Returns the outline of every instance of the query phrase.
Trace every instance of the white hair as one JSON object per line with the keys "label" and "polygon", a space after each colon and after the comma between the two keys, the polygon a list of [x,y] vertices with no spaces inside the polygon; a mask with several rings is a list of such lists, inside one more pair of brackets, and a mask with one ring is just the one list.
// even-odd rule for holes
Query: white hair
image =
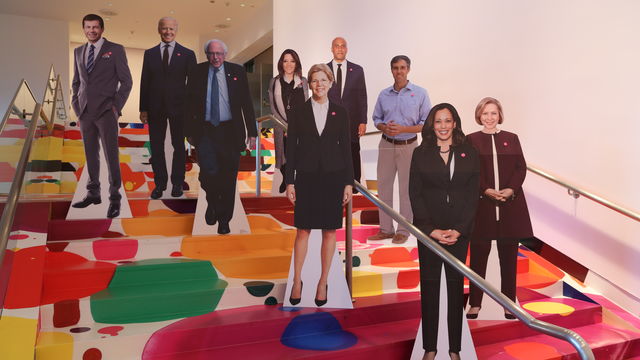
{"label": "white hair", "polygon": [[168,16],[167,16],[159,19],[158,24],[158,28],[160,28],[163,21],[174,21],[176,25],[176,30],[178,27],[178,22],[175,18]]}
{"label": "white hair", "polygon": [[222,41],[218,39],[211,39],[206,42],[204,46],[204,52],[207,53],[210,45],[212,43],[217,43],[221,45],[223,47],[225,55],[228,53],[228,48],[226,44]]}

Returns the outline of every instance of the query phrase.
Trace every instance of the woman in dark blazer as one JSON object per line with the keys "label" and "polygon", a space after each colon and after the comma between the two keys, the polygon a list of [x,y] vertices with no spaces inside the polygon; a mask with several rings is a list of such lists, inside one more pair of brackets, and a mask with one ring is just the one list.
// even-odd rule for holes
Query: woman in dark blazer
{"label": "woman in dark blazer", "polygon": [[[409,190],[414,218],[414,223],[422,232],[441,244],[444,248],[462,262],[466,260],[468,244],[472,230],[478,197],[477,192],[479,177],[479,164],[477,152],[466,140],[458,113],[452,105],[445,103],[434,106],[431,110],[422,131],[423,143],[414,150],[410,169]],[[440,282],[443,260],[420,242],[418,244],[420,264],[421,291],[424,359],[434,359],[437,351]],[[447,281],[449,354],[452,359],[460,359],[463,304],[463,276],[446,263],[444,267]]]}
{"label": "woman in dark blazer", "polygon": [[[501,278],[501,292],[512,300],[516,301],[516,280],[518,243],[520,239],[532,237],[533,233],[527,206],[522,187],[527,172],[526,164],[517,134],[501,130],[496,127],[504,121],[502,107],[499,101],[493,98],[488,97],[481,100],[476,108],[475,115],[476,122],[484,128],[468,136],[469,142],[478,150],[481,164],[481,172],[479,192],[480,201],[477,209],[475,230],[472,235],[470,260],[472,270],[484,278],[486,273],[487,261],[491,247],[491,241],[496,239],[499,257]],[[470,307],[466,318],[475,319],[481,307],[483,292],[471,283],[469,301]],[[512,314],[505,312],[506,319],[516,319]]]}
{"label": "woman in dark blazer", "polygon": [[295,206],[294,225],[298,228],[294,246],[294,275],[290,301],[293,306],[301,301],[302,286],[301,273],[307,251],[308,240],[311,229],[322,229],[321,264],[321,274],[316,290],[315,302],[318,307],[326,304],[328,295],[327,280],[336,244],[336,229],[342,227],[343,207],[352,197],[353,171],[349,133],[349,120],[345,109],[329,101],[327,94],[333,82],[333,74],[326,64],[318,64],[311,67],[308,74],[312,96],[304,105],[295,109],[291,114],[289,121],[286,158],[287,162],[285,181],[287,185],[286,195]]}
{"label": "woman in dark blazer", "polygon": [[[286,124],[289,114],[296,108],[303,105],[308,98],[308,84],[307,79],[302,76],[302,68],[298,54],[293,49],[285,49],[281,55],[277,63],[278,75],[271,79],[268,90],[271,110],[275,117]],[[284,179],[285,172],[285,158],[286,136],[284,130],[279,127],[274,127],[274,134],[275,156],[275,167],[280,170]],[[286,182],[283,180],[278,191],[281,193],[285,191]]]}

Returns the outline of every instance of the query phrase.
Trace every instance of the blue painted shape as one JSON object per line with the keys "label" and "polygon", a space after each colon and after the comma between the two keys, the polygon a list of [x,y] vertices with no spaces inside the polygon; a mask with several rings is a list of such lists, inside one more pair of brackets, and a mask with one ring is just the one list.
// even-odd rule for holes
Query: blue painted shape
{"label": "blue painted shape", "polygon": [[278,310],[288,312],[295,312],[300,311],[303,309],[300,307],[288,307],[282,306],[278,308]]}
{"label": "blue painted shape", "polygon": [[319,312],[315,313],[300,315],[292,319],[285,330],[281,338],[281,343],[286,346],[299,349],[308,350],[332,351],[345,349],[351,347],[357,343],[357,337],[353,334],[347,331],[343,330],[339,322],[331,313],[325,312]]}
{"label": "blue painted shape", "polygon": [[563,282],[563,296],[583,301],[589,302],[594,304],[598,304],[598,303],[573,287],[565,282]]}

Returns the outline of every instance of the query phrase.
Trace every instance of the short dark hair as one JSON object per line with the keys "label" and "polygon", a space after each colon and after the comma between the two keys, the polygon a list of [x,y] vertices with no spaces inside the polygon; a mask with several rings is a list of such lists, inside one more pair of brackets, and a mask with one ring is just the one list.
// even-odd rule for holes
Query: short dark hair
{"label": "short dark hair", "polygon": [[466,142],[466,137],[462,129],[460,116],[454,106],[448,103],[441,103],[432,107],[428,115],[422,130],[423,144],[426,144],[430,146],[435,146],[437,143],[437,138],[434,129],[434,124],[435,114],[439,111],[445,109],[449,110],[453,117],[454,122],[457,126],[453,129],[452,140],[452,145],[455,146],[462,144]]}
{"label": "short dark hair", "polygon": [[410,69],[411,61],[408,56],[404,55],[398,55],[396,56],[395,56],[391,59],[390,66],[393,67],[393,65],[401,60],[403,60],[407,63],[407,67],[409,67]]}
{"label": "short dark hair", "polygon": [[86,21],[98,21],[101,28],[104,29],[104,21],[102,17],[96,14],[88,14],[84,16],[82,21],[82,25],[84,28],[85,22]]}
{"label": "short dark hair", "polygon": [[289,54],[290,55],[291,55],[294,60],[296,64],[294,70],[294,74],[301,78],[302,78],[302,68],[301,64],[300,59],[296,51],[292,49],[288,49],[284,50],[279,59],[277,64],[278,72],[280,76],[283,76],[284,72],[283,64],[285,55]]}

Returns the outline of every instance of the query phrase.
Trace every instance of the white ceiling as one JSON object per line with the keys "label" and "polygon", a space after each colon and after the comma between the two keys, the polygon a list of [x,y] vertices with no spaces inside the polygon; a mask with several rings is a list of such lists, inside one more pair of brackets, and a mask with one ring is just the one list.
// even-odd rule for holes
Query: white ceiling
{"label": "white ceiling", "polygon": [[[42,18],[69,22],[70,42],[82,42],[86,41],[81,29],[81,21],[83,16],[89,13],[100,14],[105,20],[105,31],[104,36],[127,47],[147,49],[160,40],[157,31],[157,20],[164,16],[174,16],[179,23],[178,41],[188,44],[193,47],[199,46],[201,39],[219,38],[226,42],[233,32],[241,31],[246,27],[250,27],[253,19],[257,16],[272,16],[272,0],[183,0],[179,1],[161,0],[61,0],[57,1],[45,0],[3,0],[0,4],[0,13]],[[105,11],[114,12],[118,15],[105,15]]]}

